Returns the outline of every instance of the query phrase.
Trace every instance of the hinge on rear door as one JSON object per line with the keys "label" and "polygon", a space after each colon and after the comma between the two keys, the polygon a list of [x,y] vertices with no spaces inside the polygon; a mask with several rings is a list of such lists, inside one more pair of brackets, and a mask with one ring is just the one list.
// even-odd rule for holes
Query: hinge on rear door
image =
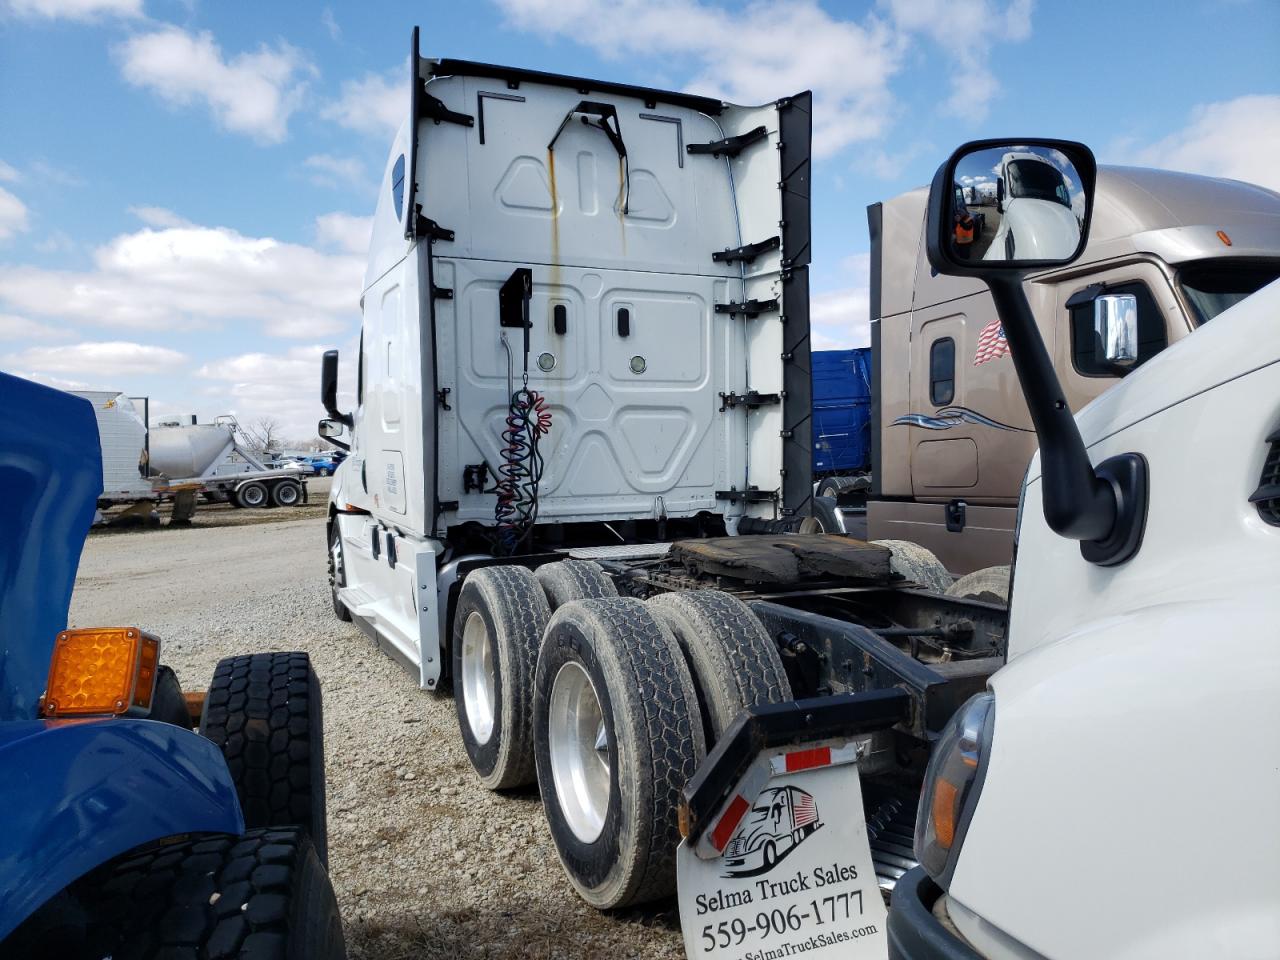
{"label": "hinge on rear door", "polygon": [[715,304],[715,313],[726,313],[734,315],[741,315],[748,318],[753,318],[765,312],[773,312],[779,310],[779,301],[775,298],[768,300],[761,300],[753,299],[742,302],[737,302],[721,304]]}
{"label": "hinge on rear door", "polygon": [[453,289],[442,287],[432,284],[431,290],[433,299],[453,299]]}
{"label": "hinge on rear door", "polygon": [[737,248],[713,252],[712,257],[714,262],[737,262],[752,263],[762,253],[774,250],[779,248],[781,240],[778,235],[761,241],[747,244]]}
{"label": "hinge on rear door", "polygon": [[767,129],[762,125],[740,135],[704,144],[688,144],[685,151],[691,155],[705,155],[735,157],[746,147],[768,137]]}
{"label": "hinge on rear door", "polygon": [[419,94],[419,112],[421,117],[431,119],[437,124],[447,122],[469,127],[474,126],[474,118],[469,115],[449,110],[442,101],[426,92],[424,82],[424,88]]}
{"label": "hinge on rear door", "polygon": [[443,227],[435,221],[423,215],[421,211],[421,205],[415,204],[416,211],[415,236],[421,239],[425,237],[432,241],[438,240],[453,241],[455,237],[454,231]]}
{"label": "hinge on rear door", "polygon": [[445,387],[437,390],[437,399],[442,409],[447,410],[452,410],[452,408],[448,402],[448,397],[451,392],[451,388]]}
{"label": "hinge on rear door", "polygon": [[716,499],[749,502],[771,502],[775,503],[779,500],[777,490],[771,491],[761,490],[755,487],[751,487],[746,490],[733,489],[716,491],[715,495]]}
{"label": "hinge on rear door", "polygon": [[745,394],[719,392],[722,403],[720,412],[740,406],[748,408],[755,408],[768,405],[776,405],[781,403],[781,395],[776,393],[764,394],[749,389]]}

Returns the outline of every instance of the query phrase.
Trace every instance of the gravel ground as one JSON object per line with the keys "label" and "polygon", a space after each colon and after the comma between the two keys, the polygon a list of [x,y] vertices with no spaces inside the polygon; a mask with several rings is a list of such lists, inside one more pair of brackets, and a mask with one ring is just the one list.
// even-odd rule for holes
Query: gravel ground
{"label": "gravel ground", "polygon": [[[187,690],[203,688],[221,656],[270,650],[303,650],[310,654],[324,691],[330,862],[351,958],[608,957],[682,958],[683,954],[674,902],[603,916],[578,900],[560,868],[535,789],[502,795],[485,791],[475,779],[460,741],[453,703],[447,696],[427,694],[355,627],[335,620],[328,602],[324,518],[282,519],[282,510],[238,510],[234,527],[199,521],[195,527],[92,536],[86,544],[71,610],[71,625],[140,625],[163,638],[162,659],[174,667]],[[242,526],[245,515],[261,517],[263,522]]]}

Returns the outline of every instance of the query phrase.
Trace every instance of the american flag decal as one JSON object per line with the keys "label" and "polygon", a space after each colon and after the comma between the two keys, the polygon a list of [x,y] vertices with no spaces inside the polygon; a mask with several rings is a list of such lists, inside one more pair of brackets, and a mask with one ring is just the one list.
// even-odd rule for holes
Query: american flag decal
{"label": "american flag decal", "polygon": [[798,828],[814,822],[818,819],[816,802],[812,794],[798,790],[793,800],[794,808],[794,826]]}
{"label": "american flag decal", "polygon": [[979,336],[974,358],[973,365],[976,366],[1009,354],[1009,347],[1001,321],[997,319],[992,321],[984,327]]}

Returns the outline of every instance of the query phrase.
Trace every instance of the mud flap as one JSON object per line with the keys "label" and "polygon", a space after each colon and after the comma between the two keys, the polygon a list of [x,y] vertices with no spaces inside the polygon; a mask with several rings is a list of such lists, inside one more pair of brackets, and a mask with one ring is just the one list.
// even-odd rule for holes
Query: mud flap
{"label": "mud flap", "polygon": [[897,689],[764,706],[741,714],[686,787],[680,811],[683,840],[677,852],[678,899],[686,953],[691,958],[810,955],[816,957],[883,958],[887,955],[886,912],[874,869],[865,820],[849,812],[863,810],[857,761],[869,747],[872,734],[906,718],[910,697]]}

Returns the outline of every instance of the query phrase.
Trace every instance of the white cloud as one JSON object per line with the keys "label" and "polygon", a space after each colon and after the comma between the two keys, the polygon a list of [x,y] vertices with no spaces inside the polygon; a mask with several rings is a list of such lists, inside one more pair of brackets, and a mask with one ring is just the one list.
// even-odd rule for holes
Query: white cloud
{"label": "white cloud", "polygon": [[337,41],[341,39],[342,33],[340,25],[337,22],[331,7],[326,7],[322,10],[321,17],[321,22],[329,34],[332,40]]}
{"label": "white cloud", "polygon": [[31,18],[41,17],[50,19],[90,20],[111,16],[132,18],[142,16],[142,0],[8,0],[2,5],[5,9],[19,16]]}
{"label": "white cloud", "polygon": [[11,314],[0,314],[0,340],[59,340],[70,336],[69,332],[46,324],[30,320],[24,317]]}
{"label": "white cloud", "polygon": [[408,82],[409,67],[407,61],[402,66],[382,74],[368,73],[357,79],[343,82],[338,99],[326,105],[321,112],[323,117],[349,129],[381,138],[395,133],[408,116]]}
{"label": "white cloud", "polygon": [[172,211],[166,208],[155,206],[133,206],[129,208],[129,212],[135,215],[140,221],[149,226],[160,228],[181,227],[192,226],[191,222]]}
{"label": "white cloud", "polygon": [[832,16],[812,0],[779,3],[756,2],[737,12],[696,0],[497,0],[515,27],[548,37],[566,38],[589,46],[602,56],[616,61],[632,55],[669,55],[694,72],[687,89],[746,104],[771,102],[780,96],[811,88],[814,92],[814,151],[820,156],[829,155],[849,144],[877,137],[889,122],[891,100],[887,83],[901,65],[902,42],[888,23],[872,13],[859,22]]}
{"label": "white cloud", "polygon": [[187,357],[178,351],[158,346],[122,341],[90,342],[47,347],[32,347],[4,358],[6,366],[27,368],[43,373],[99,376],[104,375],[130,375],[178,372],[174,369],[187,362]]}
{"label": "white cloud", "polygon": [[24,203],[7,190],[0,188],[0,241],[4,241],[10,238],[15,234],[26,230],[28,226],[28,210]]}
{"label": "white cloud", "polygon": [[[206,363],[196,371],[196,376],[211,381],[211,393],[223,399],[226,409],[245,422],[261,416],[271,416],[281,421],[285,435],[298,438],[314,436],[317,421],[324,416],[319,399],[321,356],[328,347],[319,345],[293,347],[282,353],[274,354],[258,352],[237,355]],[[354,375],[355,355],[348,349],[340,365],[339,408],[350,409],[353,402],[352,379]]]}
{"label": "white cloud", "polygon": [[354,184],[363,184],[367,178],[365,163],[356,157],[342,157],[326,154],[316,154],[307,157],[303,162],[304,167],[311,171],[310,180],[317,185],[334,188]]}
{"label": "white cloud", "polygon": [[81,187],[85,185],[84,179],[77,175],[54,165],[43,159],[35,159],[29,165],[29,169],[32,179],[38,182],[54,184],[69,187]]}
{"label": "white cloud", "polygon": [[1149,146],[1122,145],[1116,151],[1121,161],[1245,181],[1280,191],[1280,100],[1280,95],[1244,95],[1232,100],[1204,104],[1193,108],[1187,125],[1183,129]]}
{"label": "white cloud", "polygon": [[371,238],[372,216],[358,216],[336,212],[323,215],[316,219],[316,230],[317,242],[323,247],[336,249],[363,257],[367,255]]}
{"label": "white cloud", "polygon": [[1019,42],[1030,35],[1033,0],[1009,0],[1005,6],[998,0],[880,0],[880,7],[887,12],[895,25],[905,33],[927,35],[952,65],[952,94],[939,105],[944,111],[958,113],[970,121],[982,120],[987,114],[990,102],[999,93],[999,83],[990,67],[994,42]]}
{"label": "white cloud", "polygon": [[247,134],[262,142],[276,143],[285,140],[289,117],[300,106],[306,87],[305,77],[316,73],[298,50],[281,41],[275,49],[262,44],[256,52],[240,53],[227,60],[210,32],[192,34],[171,25],[132,37],[115,48],[125,80],[137,87],[148,88],[175,105],[184,106],[197,102],[205,103],[221,126],[230,131]]}
{"label": "white cloud", "polygon": [[[241,321],[269,335],[294,338],[325,336],[351,328],[358,316],[357,305],[364,267],[364,252],[352,253],[354,239],[341,252],[327,252],[266,237],[248,237],[228,228],[181,225],[158,229],[150,227],[118,236],[94,252],[94,268],[84,271],[54,270],[28,266],[0,266],[0,304],[21,315],[55,318],[108,328],[155,329],[212,326]],[[342,235],[335,221],[316,229],[332,239]]]}
{"label": "white cloud", "polygon": [[841,263],[850,283],[847,287],[814,295],[810,301],[811,349],[836,349],[867,346],[869,342],[869,279],[870,257],[868,253],[857,253],[844,258]]}
{"label": "white cloud", "polygon": [[17,170],[6,162],[0,160],[0,182],[15,182],[22,178]]}

